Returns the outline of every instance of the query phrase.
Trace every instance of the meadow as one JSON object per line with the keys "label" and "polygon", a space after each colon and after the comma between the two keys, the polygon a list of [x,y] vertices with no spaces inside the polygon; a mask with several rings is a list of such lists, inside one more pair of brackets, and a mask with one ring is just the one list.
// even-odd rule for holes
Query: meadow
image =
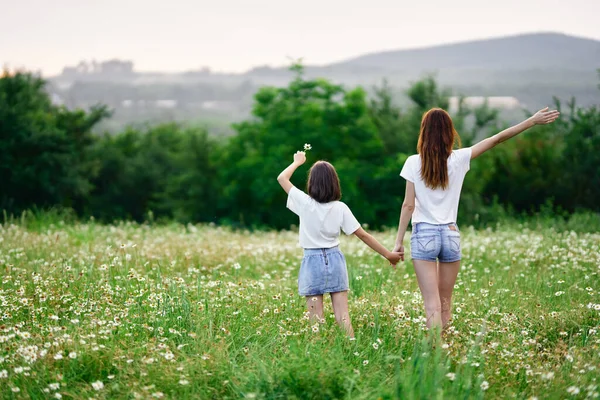
{"label": "meadow", "polygon": [[[185,399],[286,399],[507,398],[572,399],[598,398],[600,390],[600,235],[508,224],[484,230],[463,227],[463,266],[456,283],[453,323],[438,346],[430,346],[425,329],[421,299],[410,260],[393,269],[355,237],[343,238],[341,246],[347,257],[351,286],[350,309],[357,340],[346,339],[335,323],[328,298],[325,324],[313,324],[306,318],[304,299],[297,295],[296,278],[302,254],[295,231],[247,232],[206,225],[59,223],[28,226],[17,222],[0,225],[0,398],[7,399],[145,399],[162,398]],[[383,243],[391,247],[395,232],[387,230],[374,235]]]}

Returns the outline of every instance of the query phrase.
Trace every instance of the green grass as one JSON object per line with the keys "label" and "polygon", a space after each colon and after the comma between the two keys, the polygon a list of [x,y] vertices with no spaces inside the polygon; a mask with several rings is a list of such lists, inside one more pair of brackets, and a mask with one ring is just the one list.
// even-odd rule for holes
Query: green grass
{"label": "green grass", "polygon": [[[304,315],[304,301],[296,293],[297,273],[302,254],[294,232],[247,232],[204,226],[119,224],[111,226],[88,223],[62,222],[53,219],[35,224],[8,222],[0,226],[0,398],[53,398],[57,393],[66,399],[108,398],[239,399],[338,399],[557,398],[597,398],[600,361],[600,233],[559,232],[549,226],[534,231],[516,223],[481,231],[463,227],[463,266],[456,284],[453,323],[442,344],[432,347],[425,332],[421,298],[410,261],[393,268],[356,238],[344,238],[341,246],[347,257],[351,281],[350,310],[357,338],[351,342],[337,329],[328,300],[325,325],[313,326]],[[392,245],[394,232],[388,231],[376,235],[385,245]],[[94,390],[93,382],[102,382],[103,388]]]}

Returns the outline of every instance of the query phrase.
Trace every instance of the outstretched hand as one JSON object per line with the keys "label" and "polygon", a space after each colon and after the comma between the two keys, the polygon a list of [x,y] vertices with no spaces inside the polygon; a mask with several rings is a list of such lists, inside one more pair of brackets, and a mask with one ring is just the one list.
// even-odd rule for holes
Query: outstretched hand
{"label": "outstretched hand", "polygon": [[306,157],[305,152],[301,151],[297,151],[294,155],[294,163],[298,164],[296,165],[301,165],[305,163],[306,159]]}
{"label": "outstretched hand", "polygon": [[549,110],[549,107],[547,107],[541,110],[540,110],[531,117],[533,121],[536,125],[547,124],[554,122],[559,116],[560,112],[556,110]]}

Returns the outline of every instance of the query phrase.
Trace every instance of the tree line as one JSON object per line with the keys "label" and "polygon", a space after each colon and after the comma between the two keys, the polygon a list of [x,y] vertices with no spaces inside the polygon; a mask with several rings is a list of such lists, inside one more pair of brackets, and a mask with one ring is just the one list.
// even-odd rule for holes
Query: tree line
{"label": "tree line", "polygon": [[[164,219],[186,222],[212,222],[242,227],[288,228],[297,221],[285,208],[285,194],[278,190],[276,175],[290,162],[292,153],[308,142],[312,145],[307,162],[325,159],[336,165],[342,184],[343,198],[360,221],[374,227],[396,225],[405,183],[398,175],[407,156],[415,154],[421,115],[431,107],[448,108],[451,91],[441,88],[433,77],[428,77],[414,83],[406,92],[412,104],[401,108],[395,104],[390,86],[384,82],[370,97],[362,87],[348,88],[325,79],[306,79],[299,64],[292,67],[296,77],[286,87],[263,87],[255,94],[251,118],[233,125],[236,135],[230,138],[214,138],[204,129],[171,124],[163,124],[141,129],[128,128],[116,135],[99,135],[92,133],[93,127],[111,114],[106,106],[98,106],[86,111],[53,104],[45,89],[46,81],[28,72],[3,73],[0,84],[0,209],[13,216],[32,209],[63,208],[73,210],[80,217],[94,217],[102,221]],[[562,113],[561,120],[550,126],[537,127],[473,162],[463,190],[459,222],[478,224],[491,222],[509,215],[534,212],[544,207],[567,213],[579,210],[600,212],[600,106],[580,107],[573,100],[567,104],[555,103]],[[453,117],[464,147],[505,127],[496,111],[485,105],[471,109],[461,103]],[[294,176],[294,183],[301,188],[305,182],[307,168]]]}

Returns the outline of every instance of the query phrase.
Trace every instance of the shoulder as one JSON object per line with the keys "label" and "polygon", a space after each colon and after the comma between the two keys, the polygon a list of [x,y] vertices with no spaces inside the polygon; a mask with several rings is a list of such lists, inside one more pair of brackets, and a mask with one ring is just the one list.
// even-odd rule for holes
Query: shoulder
{"label": "shoulder", "polygon": [[288,193],[288,198],[292,199],[295,201],[306,203],[311,202],[309,201],[313,199],[310,196],[301,190],[294,186],[293,185]]}
{"label": "shoulder", "polygon": [[464,158],[468,157],[470,158],[472,151],[473,150],[469,147],[465,148],[463,148],[455,150],[454,151],[455,155],[460,158]]}
{"label": "shoulder", "polygon": [[404,163],[403,167],[405,168],[409,167],[411,168],[415,166],[418,166],[420,161],[420,155],[418,154],[414,154],[410,156],[409,156]]}
{"label": "shoulder", "polygon": [[349,206],[345,203],[341,201],[336,201],[335,208],[336,208],[345,214],[349,213],[351,214],[352,212]]}
{"label": "shoulder", "polygon": [[345,203],[341,201],[335,201],[334,203],[334,207],[340,208],[343,209],[349,209],[349,206]]}

